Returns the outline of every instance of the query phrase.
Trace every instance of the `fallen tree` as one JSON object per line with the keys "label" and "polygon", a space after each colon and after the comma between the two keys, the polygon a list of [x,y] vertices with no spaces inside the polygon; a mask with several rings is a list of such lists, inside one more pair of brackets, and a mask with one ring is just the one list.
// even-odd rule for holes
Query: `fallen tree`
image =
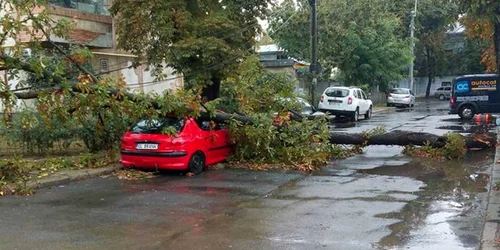
{"label": "fallen tree", "polygon": [[[164,99],[156,99],[140,94],[129,93],[125,87],[115,88],[111,87],[103,88],[103,85],[99,83],[97,79],[86,71],[84,71],[87,78],[86,84],[81,82],[73,84],[62,84],[64,79],[53,78],[53,86],[45,89],[22,91],[6,91],[0,92],[0,96],[7,97],[12,94],[18,99],[38,99],[42,93],[52,95],[66,91],[72,93],[84,93],[89,95],[96,94],[101,95],[101,99],[106,99],[121,102],[127,102],[144,103],[143,109],[161,110],[160,114],[164,113],[163,110],[168,104]],[[442,148],[446,146],[448,141],[447,137],[423,132],[397,131],[390,131],[392,132],[375,134],[365,133],[354,133],[332,132],[324,138],[328,140],[331,144],[368,146],[371,145],[424,146],[429,146],[433,148]],[[253,118],[240,113],[235,114],[218,111],[214,111],[214,107],[206,108],[204,103],[200,101],[194,101],[199,103],[192,108],[180,108],[180,116],[191,114],[212,119],[219,122],[236,121],[241,125],[259,125],[258,123],[263,121],[257,121]],[[495,135],[490,133],[482,133],[465,136],[463,137],[466,149],[483,149],[491,147],[495,145]],[[30,65],[24,62],[18,60],[14,62],[22,69],[27,71],[31,70]],[[292,112],[292,120],[300,120],[303,118],[300,114]],[[109,104],[102,103],[103,105],[95,107],[97,110],[109,108]],[[69,113],[73,113],[78,108],[69,106],[68,109]],[[104,124],[103,118],[100,123]],[[100,111],[96,111],[100,116]]]}
{"label": "fallen tree", "polygon": [[[356,133],[332,132],[330,136],[330,143],[335,144],[360,145],[387,145],[406,146],[410,145],[417,146],[429,146],[435,148],[441,148],[445,146],[447,142],[447,137],[423,132],[414,132],[397,130],[391,132],[373,135],[369,135],[366,133]],[[470,149],[486,149],[495,146],[496,142],[496,134],[485,132],[483,133],[471,134],[463,137],[467,148]]]}
{"label": "fallen tree", "polygon": [[[418,146],[430,146],[434,148],[441,148],[445,146],[447,142],[447,137],[424,132],[415,132],[398,130],[380,134],[370,135],[366,133],[357,133],[331,132],[329,141],[333,144],[356,145],[362,145],[366,146],[373,145],[388,145],[405,146],[409,145]],[[481,132],[465,136],[464,137],[467,149],[482,149],[489,148],[495,145],[496,141],[496,134],[485,132]],[[232,114],[218,111],[213,114],[203,109],[199,116],[203,117],[209,117],[220,122],[226,122],[232,120],[238,121],[241,125],[251,125],[255,123],[254,119],[248,116],[241,114]],[[13,92],[18,99],[33,99],[39,96],[39,91],[29,91],[27,92]],[[134,101],[139,99],[136,94],[126,93],[120,98],[126,98]],[[160,109],[162,106],[155,102],[151,102],[151,108]],[[119,94],[119,90],[112,90],[108,92],[110,96]],[[294,120],[300,120],[302,117],[298,113],[293,113]],[[75,85],[71,89],[75,92],[80,92],[83,90]],[[60,91],[60,88],[55,88],[51,91]]]}

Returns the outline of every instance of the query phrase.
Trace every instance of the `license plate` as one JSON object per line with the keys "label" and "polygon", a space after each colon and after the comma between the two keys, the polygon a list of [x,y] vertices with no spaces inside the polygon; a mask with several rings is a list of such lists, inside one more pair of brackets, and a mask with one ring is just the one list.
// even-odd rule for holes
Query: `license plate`
{"label": "license plate", "polygon": [[158,144],[148,143],[139,143],[136,145],[136,149],[141,150],[154,150],[158,149]]}

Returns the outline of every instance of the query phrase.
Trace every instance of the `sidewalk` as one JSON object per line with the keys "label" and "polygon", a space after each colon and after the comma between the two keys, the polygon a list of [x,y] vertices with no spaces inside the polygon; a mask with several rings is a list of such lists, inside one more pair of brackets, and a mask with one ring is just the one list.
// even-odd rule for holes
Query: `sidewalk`
{"label": "sidewalk", "polygon": [[[28,181],[26,186],[33,189],[37,189],[55,186],[60,185],[67,184],[73,181],[77,181],[99,176],[109,174],[113,172],[122,168],[121,164],[114,164],[109,166],[100,168],[88,169],[69,169],[61,170],[50,175],[46,177],[35,179]],[[9,184],[10,188],[13,187]]]}
{"label": "sidewalk", "polygon": [[[481,249],[486,250],[491,250],[500,249],[500,183],[500,147],[497,145],[494,163],[490,177],[490,184],[488,196],[488,202],[486,216],[486,220],[483,231],[482,236],[481,243]],[[497,128],[497,140],[500,140],[500,128]]]}

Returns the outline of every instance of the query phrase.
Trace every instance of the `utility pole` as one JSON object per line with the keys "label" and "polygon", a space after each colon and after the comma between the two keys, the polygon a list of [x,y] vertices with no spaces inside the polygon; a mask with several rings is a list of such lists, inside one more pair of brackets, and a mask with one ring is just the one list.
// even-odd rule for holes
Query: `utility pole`
{"label": "utility pole", "polygon": [[315,103],[315,89],[317,82],[318,65],[317,60],[317,45],[318,41],[317,32],[317,15],[316,11],[317,7],[317,3],[316,0],[309,0],[310,6],[310,10],[311,44],[311,67],[310,67],[312,75],[312,82],[310,90],[311,100],[313,106],[317,106]]}
{"label": "utility pole", "polygon": [[415,16],[416,18],[418,0],[415,0],[415,3],[414,10],[411,11],[411,16],[410,33],[411,47],[410,45],[412,59],[411,64],[409,71],[409,87],[412,91],[416,92],[414,89],[414,75],[413,77],[414,69],[414,50],[415,44],[414,40],[415,24]]}

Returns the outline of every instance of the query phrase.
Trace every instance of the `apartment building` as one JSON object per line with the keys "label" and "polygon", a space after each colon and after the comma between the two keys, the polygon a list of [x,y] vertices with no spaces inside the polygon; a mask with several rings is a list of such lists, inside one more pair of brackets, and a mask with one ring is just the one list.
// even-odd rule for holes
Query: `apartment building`
{"label": "apartment building", "polygon": [[[136,57],[118,48],[115,30],[115,21],[107,9],[111,6],[112,0],[49,0],[48,6],[40,6],[37,11],[46,10],[55,21],[64,18],[68,19],[74,23],[74,27],[66,39],[54,36],[47,38],[42,36],[42,40],[48,41],[48,39],[63,47],[72,44],[79,44],[87,46],[92,52],[94,56],[92,62],[93,68],[101,76],[120,77],[124,78],[131,91],[143,91],[147,93],[155,92],[160,94],[167,90],[172,91],[183,87],[183,80],[182,76],[174,75],[172,68],[166,68],[164,72],[167,76],[165,81],[156,81],[148,69],[148,65],[142,64],[136,67],[132,67]],[[15,88],[16,83],[23,79],[10,79],[9,83],[11,87]],[[31,38],[27,36],[20,39],[23,42],[28,42]],[[30,52],[28,48],[24,54],[29,55]],[[0,71],[3,76],[8,73]],[[43,43],[49,47],[50,43]],[[9,46],[4,44],[1,46]]]}

